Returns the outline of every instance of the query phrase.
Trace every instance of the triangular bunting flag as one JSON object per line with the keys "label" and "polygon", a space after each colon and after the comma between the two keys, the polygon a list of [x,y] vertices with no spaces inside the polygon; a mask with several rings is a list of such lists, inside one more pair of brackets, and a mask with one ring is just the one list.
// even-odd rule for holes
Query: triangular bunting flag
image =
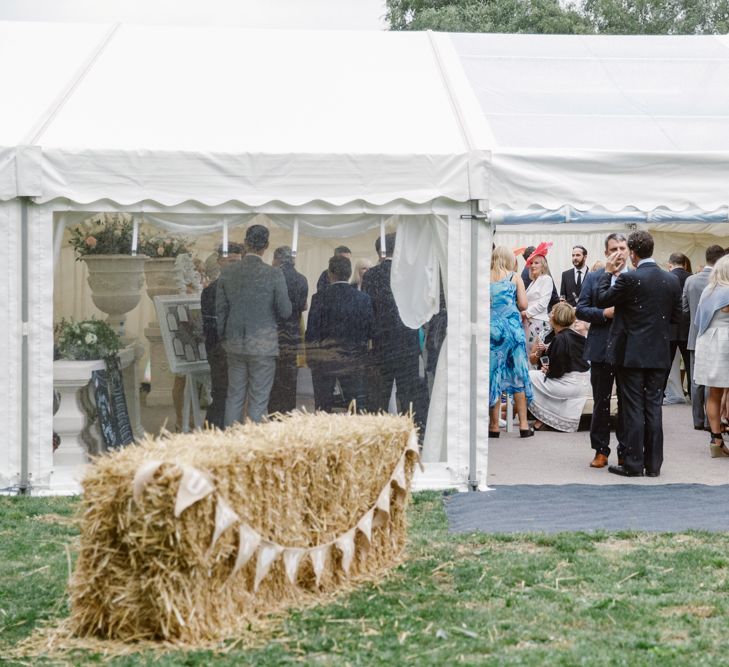
{"label": "triangular bunting flag", "polygon": [[346,575],[349,574],[350,567],[355,553],[355,529],[352,529],[336,540],[336,544],[342,555],[342,567]]}
{"label": "triangular bunting flag", "polygon": [[314,548],[309,550],[309,555],[311,559],[315,576],[317,586],[318,586],[324,569],[331,545],[326,545]]}
{"label": "triangular bunting flag", "polygon": [[417,456],[417,461],[420,468],[421,472],[424,472],[424,467],[420,459],[420,451],[416,429],[412,429],[410,433],[406,447],[406,451],[410,451],[414,452]]}
{"label": "triangular bunting flag", "polygon": [[404,492],[408,491],[407,490],[405,470],[405,463],[404,458],[401,458],[396,467],[394,472],[392,476],[392,480],[398,488]]}
{"label": "triangular bunting flag", "polygon": [[222,533],[241,519],[222,497],[218,496],[217,499],[215,521],[215,529],[209,551],[212,550]]}
{"label": "triangular bunting flag", "polygon": [[133,498],[135,503],[139,504],[144,488],[151,480],[163,462],[159,460],[151,460],[145,462],[138,468],[133,480]]}
{"label": "triangular bunting flag", "polygon": [[369,543],[371,541],[372,523],[374,515],[374,510],[370,510],[361,518],[356,527],[363,533]]}
{"label": "triangular bunting flag", "polygon": [[174,513],[175,517],[179,517],[184,510],[214,491],[214,486],[205,473],[191,466],[183,466],[183,473],[177,495]]}
{"label": "triangular bunting flag", "polygon": [[261,536],[255,531],[243,523],[239,528],[239,548],[235,564],[230,576],[231,577],[249,561],[256,551],[261,541]]}
{"label": "triangular bunting flag", "polygon": [[389,482],[382,491],[379,496],[376,502],[376,508],[382,512],[388,514],[390,513],[391,495],[391,488]]}
{"label": "triangular bunting flag", "polygon": [[283,553],[284,564],[287,577],[294,586],[296,583],[299,565],[306,552],[306,549],[296,548],[286,548]]}
{"label": "triangular bunting flag", "polygon": [[268,573],[273,563],[283,551],[282,547],[272,542],[262,541],[258,553],[254,585],[254,592],[258,590],[259,585]]}

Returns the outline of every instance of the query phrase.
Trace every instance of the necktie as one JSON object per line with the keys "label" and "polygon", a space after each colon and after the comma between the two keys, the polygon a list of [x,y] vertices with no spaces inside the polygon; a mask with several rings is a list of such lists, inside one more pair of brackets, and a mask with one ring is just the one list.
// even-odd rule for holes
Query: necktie
{"label": "necktie", "polygon": [[581,290],[582,280],[581,270],[578,270],[577,273],[576,288],[578,292]]}

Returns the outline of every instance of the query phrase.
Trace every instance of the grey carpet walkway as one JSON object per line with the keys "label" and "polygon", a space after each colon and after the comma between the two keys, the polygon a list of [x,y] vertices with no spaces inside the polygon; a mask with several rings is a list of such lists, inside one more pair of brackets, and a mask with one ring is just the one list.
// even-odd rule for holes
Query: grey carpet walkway
{"label": "grey carpet walkway", "polygon": [[463,493],[447,496],[445,501],[450,531],[455,532],[467,532],[478,531],[490,533],[589,531],[603,530],[608,531],[636,530],[666,532],[677,532],[691,529],[713,531],[729,531],[729,485],[671,484],[651,486],[641,486],[633,484],[600,486],[577,484],[561,485],[520,485],[498,486],[487,492]]}

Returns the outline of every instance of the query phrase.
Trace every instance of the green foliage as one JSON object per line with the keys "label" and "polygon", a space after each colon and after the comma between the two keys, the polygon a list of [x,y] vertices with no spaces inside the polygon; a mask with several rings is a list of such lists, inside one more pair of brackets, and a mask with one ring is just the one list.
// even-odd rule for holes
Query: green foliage
{"label": "green foliage", "polygon": [[592,31],[589,25],[572,7],[562,7],[558,0],[492,0],[488,2],[478,2],[462,0],[453,2],[444,2],[412,0],[392,0],[388,5],[388,15],[393,29],[418,30],[430,30],[453,32],[545,33],[562,34],[579,34]]}
{"label": "green foliage", "polygon": [[77,322],[73,320],[62,319],[55,329],[55,343],[58,354],[62,359],[75,360],[99,360],[114,356],[122,346],[118,335],[106,322],[94,319]]}
{"label": "green foliage", "polygon": [[131,250],[133,231],[133,219],[126,214],[106,213],[88,219],[72,230],[69,242],[76,250],[77,259],[90,255],[130,254]]}
{"label": "green foliage", "polygon": [[387,19],[392,30],[427,30],[463,32],[540,33],[567,34],[595,33],[616,34],[723,34],[729,32],[729,0],[584,0],[580,3],[562,3],[558,0],[387,0]]}
{"label": "green foliage", "polygon": [[729,32],[729,0],[585,0],[582,12],[597,33],[614,34],[721,34]]}

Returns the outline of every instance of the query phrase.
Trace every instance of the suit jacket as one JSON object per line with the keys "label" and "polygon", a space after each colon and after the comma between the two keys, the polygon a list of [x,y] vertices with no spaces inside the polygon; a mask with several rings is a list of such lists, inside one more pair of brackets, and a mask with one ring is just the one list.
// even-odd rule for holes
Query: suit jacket
{"label": "suit jacket", "polygon": [[639,266],[636,270],[621,274],[611,288],[611,274],[603,273],[599,279],[597,305],[601,307],[615,306],[615,316],[610,331],[607,349],[607,361],[620,366],[632,368],[670,369],[672,361],[670,354],[670,324],[678,322],[681,316],[681,291],[678,278],[652,262]]}
{"label": "suit jacket", "polygon": [[342,282],[337,282],[327,286],[313,295],[306,330],[306,342],[309,347],[308,356],[313,363],[331,362],[337,365],[360,361],[366,356],[368,341],[372,334],[373,317],[372,302],[369,296],[358,290],[355,286]]}
{"label": "suit jacket", "polygon": [[[688,337],[690,325],[689,316],[682,311],[681,320],[676,324],[672,324],[671,329],[671,341],[686,341]],[[679,280],[680,287],[682,292],[685,285],[686,281],[691,275],[688,271],[680,267],[678,267],[671,270],[671,273],[676,276]]]}
{"label": "suit jacket", "polygon": [[385,260],[365,273],[362,284],[362,291],[371,298],[374,317],[372,337],[373,343],[373,350],[377,362],[383,363],[400,358],[411,358],[418,355],[420,351],[419,337],[418,330],[407,327],[401,320],[391,287],[390,279],[391,275],[391,260]]}
{"label": "suit jacket", "polygon": [[574,272],[574,267],[563,272],[561,278],[561,283],[560,294],[571,306],[576,306],[587,276],[589,272],[587,265],[584,265],[582,271],[582,284],[580,289],[577,288]]}
{"label": "suit jacket", "polygon": [[247,254],[242,260],[224,267],[218,280],[216,296],[216,311],[218,332],[225,350],[229,353],[263,356],[277,356],[279,351],[277,320],[291,317],[292,307],[283,273],[280,269],[264,263],[259,255]]}
{"label": "suit jacket", "polygon": [[583,282],[581,291],[576,310],[577,319],[590,323],[590,326],[585,345],[584,359],[591,362],[605,363],[610,329],[613,321],[603,315],[604,308],[597,306],[597,300],[600,277],[605,273],[604,268],[589,272]]}
{"label": "suit jacket", "polygon": [[279,346],[297,347],[301,341],[301,314],[306,310],[308,294],[308,282],[305,276],[298,272],[291,262],[284,262],[280,267],[284,275],[288,294],[292,307],[291,315],[287,318],[279,321]]}
{"label": "suit jacket", "polygon": [[203,330],[205,337],[205,343],[208,354],[218,345],[220,341],[218,335],[216,309],[216,298],[218,278],[203,289],[201,295],[201,311]]}
{"label": "suit jacket", "polygon": [[684,314],[688,314],[689,318],[689,329],[687,346],[689,350],[694,350],[697,336],[697,329],[694,320],[698,304],[702,293],[708,282],[713,267],[705,267],[702,271],[687,278],[684,287],[682,297],[682,309]]}

